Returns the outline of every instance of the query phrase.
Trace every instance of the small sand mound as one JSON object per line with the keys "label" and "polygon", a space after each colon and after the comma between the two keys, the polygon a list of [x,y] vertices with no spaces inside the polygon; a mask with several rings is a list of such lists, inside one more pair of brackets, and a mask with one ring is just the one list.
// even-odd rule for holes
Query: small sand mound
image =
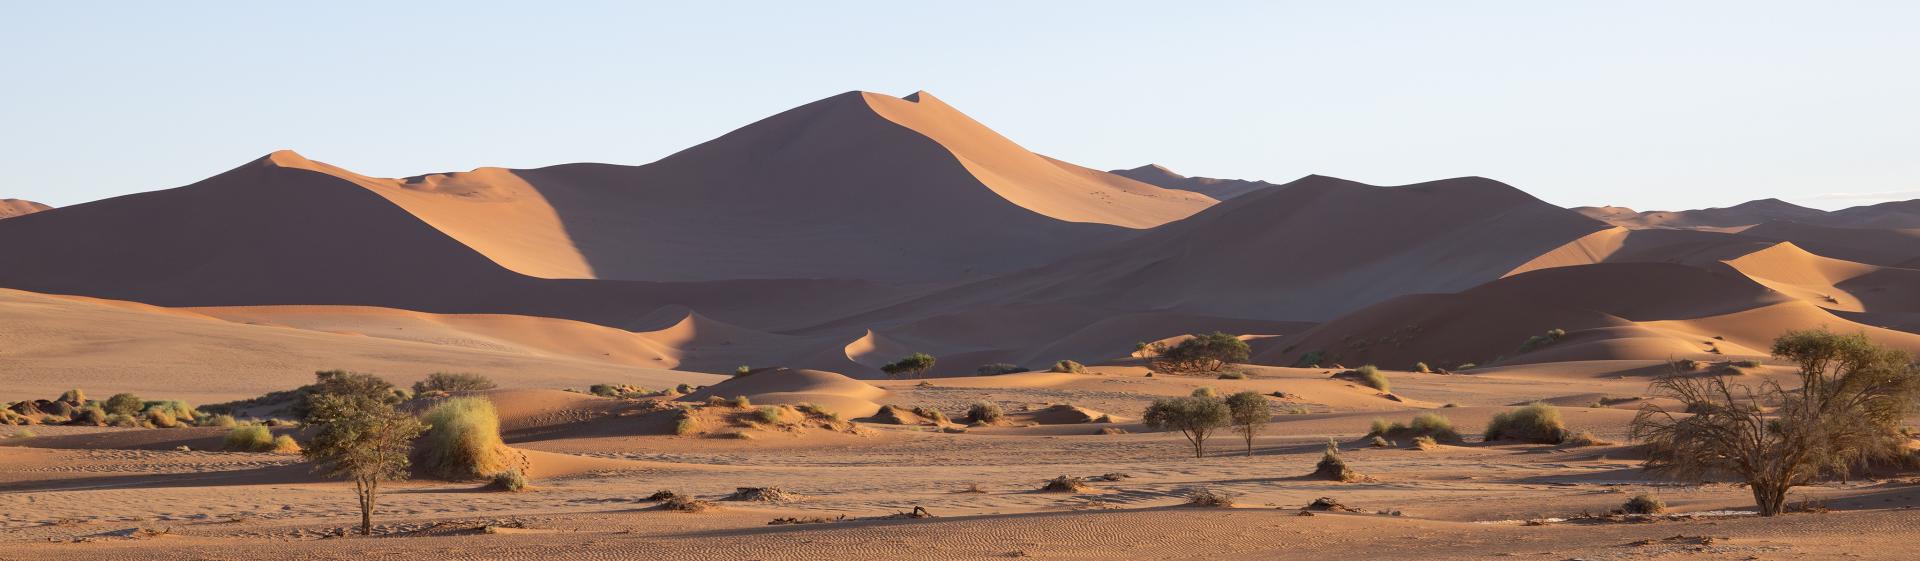
{"label": "small sand mound", "polygon": [[900,425],[934,425],[934,422],[907,409],[891,405],[881,406],[876,414],[864,420],[874,423]]}
{"label": "small sand mound", "polygon": [[1105,418],[1111,423],[1111,417],[1101,412],[1068,404],[1056,404],[1032,413],[1030,419],[1034,422],[1044,425],[1061,424],[1077,424],[1093,422]]}
{"label": "small sand mound", "polygon": [[713,396],[728,397],[746,396],[752,403],[796,405],[804,403],[814,404],[848,418],[867,417],[875,414],[883,408],[874,401],[887,395],[886,391],[867,383],[829,371],[780,368],[753,370],[750,375],[735,377],[684,396],[681,401],[703,402]]}
{"label": "small sand mound", "polygon": [[659,502],[672,500],[678,498],[690,498],[689,496],[670,490],[660,490],[647,497],[640,499],[641,502]]}
{"label": "small sand mound", "polygon": [[683,512],[702,512],[718,508],[713,503],[683,495],[676,495],[661,502],[658,509]]}
{"label": "small sand mound", "polygon": [[731,501],[778,502],[786,502],[798,500],[798,496],[776,487],[741,487],[736,489],[736,492],[722,500]]}

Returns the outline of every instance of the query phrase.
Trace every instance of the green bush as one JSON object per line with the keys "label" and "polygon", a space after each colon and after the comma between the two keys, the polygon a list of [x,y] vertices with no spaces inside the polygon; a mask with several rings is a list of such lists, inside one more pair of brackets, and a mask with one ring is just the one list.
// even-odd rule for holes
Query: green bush
{"label": "green bush", "polygon": [[1025,372],[1029,371],[1029,369],[1010,363],[992,363],[983,365],[976,369],[976,373],[980,375],[999,375]]}
{"label": "green bush", "polygon": [[275,446],[274,437],[266,426],[252,425],[254,426],[242,426],[233,428],[224,438],[224,448],[231,451],[250,452],[263,452],[272,451]]}
{"label": "green bush", "polygon": [[458,397],[443,402],[426,413],[421,420],[429,426],[424,438],[423,467],[427,472],[443,478],[455,480],[470,480],[489,476],[506,468],[508,463],[508,451],[499,434],[499,420],[495,409],[489,400],[479,397]]}
{"label": "green bush", "polygon": [[970,404],[967,414],[967,418],[970,422],[985,423],[996,423],[1004,419],[1004,413],[1000,406],[991,402],[981,401]]}
{"label": "green bush", "polygon": [[1217,371],[1226,364],[1247,362],[1251,350],[1246,342],[1235,336],[1220,332],[1209,334],[1195,335],[1178,343],[1155,360],[1155,364],[1164,370],[1175,372],[1206,371]]}
{"label": "green bush", "polygon": [[482,391],[495,389],[499,386],[487,377],[481,375],[465,373],[451,373],[438,372],[430,374],[424,381],[416,382],[412,387],[412,391],[416,394],[424,394],[430,392],[446,392],[450,393],[461,392]]}
{"label": "green bush", "polygon": [[881,370],[891,377],[905,377],[909,378],[921,376],[936,366],[937,361],[934,356],[924,353],[914,353],[897,361],[882,366]]}
{"label": "green bush", "polygon": [[1556,444],[1563,442],[1568,435],[1557,408],[1539,401],[1526,406],[1497,414],[1491,421],[1486,429],[1485,440],[1489,441],[1504,440],[1514,440],[1533,443]]}
{"label": "green bush", "polygon": [[135,394],[127,393],[120,393],[112,396],[103,403],[103,409],[109,414],[132,415],[141,411],[145,407],[145,402]]}
{"label": "green bush", "polygon": [[1434,413],[1422,413],[1415,416],[1409,425],[1409,429],[1413,435],[1430,437],[1442,441],[1458,441],[1462,439],[1451,422],[1447,417]]}

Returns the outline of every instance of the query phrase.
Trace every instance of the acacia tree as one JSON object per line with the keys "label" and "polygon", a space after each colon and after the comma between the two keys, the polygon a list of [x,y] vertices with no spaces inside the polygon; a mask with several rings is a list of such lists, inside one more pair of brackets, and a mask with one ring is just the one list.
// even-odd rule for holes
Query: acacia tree
{"label": "acacia tree", "polygon": [[1725,473],[1741,477],[1750,487],[1762,516],[1783,513],[1788,490],[1827,476],[1841,476],[1869,461],[1894,457],[1902,452],[1899,424],[1920,398],[1920,371],[1905,353],[1876,345],[1863,334],[1839,335],[1822,329],[1791,332],[1775,340],[1771,353],[1798,364],[1800,388],[1788,389],[1769,379],[1755,386],[1728,383],[1726,376],[1690,376],[1679,372],[1655,381],[1652,394],[1681,401],[1683,409],[1677,413],[1651,403],[1643,407],[1633,420],[1631,437],[1649,443],[1648,468],[1690,478]]}
{"label": "acacia tree", "polygon": [[1266,397],[1254,391],[1243,391],[1228,396],[1225,402],[1230,411],[1230,417],[1234,430],[1244,436],[1247,456],[1252,456],[1252,447],[1255,436],[1272,417],[1271,407]]}
{"label": "acacia tree", "polygon": [[1249,359],[1250,349],[1247,343],[1235,336],[1221,332],[1211,334],[1195,335],[1161,352],[1152,362],[1157,369],[1172,372],[1216,371],[1229,363],[1244,362]]}
{"label": "acacia tree", "polygon": [[936,358],[929,354],[916,352],[893,363],[883,365],[880,369],[890,377],[905,377],[910,378],[917,377],[932,369],[936,363]]}
{"label": "acacia tree", "polygon": [[1148,427],[1158,430],[1169,428],[1180,430],[1194,448],[1195,458],[1204,457],[1205,441],[1219,428],[1228,426],[1231,421],[1230,409],[1224,401],[1209,397],[1189,396],[1155,400],[1144,413],[1143,420]]}
{"label": "acacia tree", "polygon": [[406,479],[413,440],[427,428],[412,416],[397,410],[387,397],[390,393],[352,391],[338,393],[320,392],[308,396],[306,421],[319,429],[303,454],[318,465],[317,470],[328,476],[344,476],[353,480],[361,514],[361,534],[370,535],[371,517],[381,482]]}

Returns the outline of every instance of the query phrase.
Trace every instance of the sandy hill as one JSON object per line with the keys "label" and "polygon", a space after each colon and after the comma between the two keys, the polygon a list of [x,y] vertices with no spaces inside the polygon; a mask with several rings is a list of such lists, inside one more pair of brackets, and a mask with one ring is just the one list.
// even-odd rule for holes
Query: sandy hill
{"label": "sandy hill", "polygon": [[1604,228],[1603,224],[1543,202],[1505,184],[1481,178],[1462,178],[1397,187],[1378,187],[1322,176],[1311,176],[1271,189],[1232,199],[1191,218],[1153,230],[1121,246],[1006,277],[951,289],[849,320],[869,325],[899,318],[935,318],[927,321],[997,324],[991,317],[1106,317],[1117,311],[1145,311],[1269,320],[1318,321],[1405,293],[1459,291],[1499,277],[1548,251]]}
{"label": "sandy hill", "polygon": [[1737,228],[1774,220],[1818,221],[1827,218],[1828,212],[1792,204],[1778,199],[1770,198],[1743,203],[1731,207],[1676,211],[1653,211],[1639,212],[1623,207],[1579,207],[1574,210],[1593,218],[1617,225],[1632,228],[1684,228],[1717,229]]}
{"label": "sandy hill", "polygon": [[1274,184],[1263,181],[1184,176],[1158,164],[1148,164],[1136,168],[1123,170],[1113,170],[1109,173],[1170,189],[1177,189],[1195,192],[1222,201],[1274,186]]}
{"label": "sandy hill", "polygon": [[1845,260],[1884,266],[1900,266],[1920,257],[1920,228],[1900,229],[1856,228],[1817,225],[1787,221],[1772,221],[1741,230],[1742,235],[1770,241],[1786,241],[1815,254]]}
{"label": "sandy hill", "polygon": [[130,391],[152,399],[177,398],[199,403],[247,398],[312,382],[314,370],[344,369],[376,373],[398,384],[408,384],[437,370],[483,374],[510,388],[584,387],[596,383],[627,383],[651,387],[713,383],[719,376],[675,371],[647,364],[647,346],[616,330],[576,322],[504,316],[431,316],[398,310],[294,307],[253,310],[225,308],[180,310],[127,302],[47,295],[0,288],[0,370],[8,373],[7,383],[0,386],[0,399],[45,398],[76,386],[99,395]]}
{"label": "sandy hill", "polygon": [[746,396],[752,403],[795,405],[805,403],[819,405],[846,418],[857,418],[871,415],[881,407],[876,401],[887,396],[888,391],[834,372],[799,369],[774,368],[755,371],[747,375],[734,377],[702,389],[681,399],[688,401],[704,402],[710,397],[728,398]]}
{"label": "sandy hill", "polygon": [[1920,228],[1920,199],[1888,202],[1871,205],[1859,206],[1834,211],[1829,215],[1835,224],[1859,228]]}
{"label": "sandy hill", "polygon": [[32,201],[17,199],[0,199],[0,219],[10,218],[43,211],[50,210],[50,206]]}
{"label": "sandy hill", "polygon": [[483,169],[402,179],[364,178],[327,165],[314,167],[364,186],[510,270],[538,277],[678,281],[757,278],[845,278],[921,281],[983,276],[1042,264],[1072,252],[1191,215],[1215,202],[1203,195],[1162,188],[1040,156],[1025,149],[923,91],[903,98],[851,91],[780,113],[647,165],[570,164],[530,170]]}

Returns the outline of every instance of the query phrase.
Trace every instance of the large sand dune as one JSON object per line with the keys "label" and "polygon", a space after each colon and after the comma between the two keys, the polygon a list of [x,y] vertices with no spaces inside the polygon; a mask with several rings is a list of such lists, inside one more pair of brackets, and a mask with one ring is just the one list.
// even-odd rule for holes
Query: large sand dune
{"label": "large sand dune", "polygon": [[1113,170],[1109,173],[1167,188],[1191,191],[1222,201],[1275,186],[1270,182],[1255,180],[1223,179],[1204,177],[1192,177],[1179,174],[1163,166],[1156,164],[1150,164],[1124,170]]}
{"label": "large sand dune", "polygon": [[50,206],[32,201],[7,198],[9,199],[0,199],[0,219],[22,216],[51,209]]}

